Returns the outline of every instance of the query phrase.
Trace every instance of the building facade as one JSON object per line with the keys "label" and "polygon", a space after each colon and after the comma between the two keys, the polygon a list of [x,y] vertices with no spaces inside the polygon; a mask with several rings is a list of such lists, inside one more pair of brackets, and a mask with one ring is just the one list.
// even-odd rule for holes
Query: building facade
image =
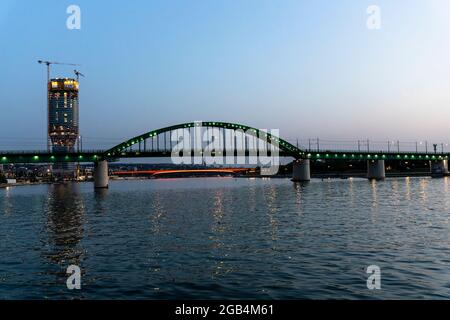
{"label": "building facade", "polygon": [[[79,85],[76,80],[68,78],[58,78],[49,80],[48,87],[48,136],[51,146],[53,152],[71,152],[75,151],[75,145],[79,136],[79,110],[78,95]],[[53,165],[53,172],[57,174],[67,174],[72,175],[75,168],[74,164],[64,163]]]}
{"label": "building facade", "polygon": [[69,78],[58,79],[51,79],[48,85],[49,104],[48,109],[48,135],[51,142],[52,150],[55,152],[61,152],[74,151],[74,147],[79,136],[79,112],[78,95],[79,85],[77,81]]}

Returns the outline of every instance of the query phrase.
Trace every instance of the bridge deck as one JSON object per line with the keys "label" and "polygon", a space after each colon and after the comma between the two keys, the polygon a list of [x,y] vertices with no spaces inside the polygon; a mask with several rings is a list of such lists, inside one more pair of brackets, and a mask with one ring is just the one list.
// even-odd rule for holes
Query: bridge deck
{"label": "bridge deck", "polygon": [[[113,161],[120,158],[166,158],[172,156],[172,152],[167,150],[153,151],[130,151],[122,152],[111,157],[111,155],[105,154],[105,150],[91,150],[91,151],[67,153],[55,153],[44,151],[0,151],[0,164],[23,163],[37,163],[80,162],[94,162],[105,158]],[[449,153],[391,152],[375,151],[371,152],[322,150],[316,151],[310,150],[298,155],[283,151],[279,151],[279,157],[308,158],[314,160],[369,160],[398,160],[419,161],[438,160],[449,159]],[[224,156],[229,155],[240,156],[244,155],[243,151],[239,153],[235,151],[224,151],[211,154],[214,156]],[[255,156],[257,152],[250,150],[246,150],[245,156]],[[191,150],[191,156],[201,156],[201,151],[197,151]],[[270,156],[270,153],[265,155]]]}

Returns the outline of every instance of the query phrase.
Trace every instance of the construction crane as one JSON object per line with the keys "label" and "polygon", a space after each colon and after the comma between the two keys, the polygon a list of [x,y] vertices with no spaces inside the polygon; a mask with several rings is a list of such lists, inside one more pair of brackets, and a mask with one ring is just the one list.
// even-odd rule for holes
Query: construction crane
{"label": "construction crane", "polygon": [[[51,74],[50,73],[51,69],[51,65],[57,64],[58,65],[65,65],[76,66],[80,66],[79,64],[65,63],[48,61],[40,60],[36,61],[40,64],[45,64],[47,67],[47,78],[46,89],[48,84],[49,83]],[[47,135],[47,151],[50,152],[50,145],[51,147],[50,139],[47,131],[46,135]],[[49,96],[47,92],[47,114],[49,111]],[[47,117],[47,129],[48,131],[48,115]]]}
{"label": "construction crane", "polygon": [[74,70],[74,72],[76,76],[77,82],[79,82],[79,78],[80,76],[84,77],[86,76],[79,71],[78,70]]}
{"label": "construction crane", "polygon": [[[82,141],[82,137],[80,134],[77,140],[78,151],[82,151],[83,146]],[[78,85],[79,83],[79,78],[80,76],[85,77],[85,75],[80,72],[81,71],[75,69],[74,71],[73,69],[75,76],[76,74],[76,78]],[[77,175],[79,171],[79,164],[78,162]],[[78,115],[79,117],[79,112]]]}
{"label": "construction crane", "polygon": [[54,62],[50,61],[38,60],[38,63],[41,64],[45,64],[47,67],[47,84],[50,80],[50,73],[51,65],[55,64],[60,65],[81,66],[78,64],[66,63]]}

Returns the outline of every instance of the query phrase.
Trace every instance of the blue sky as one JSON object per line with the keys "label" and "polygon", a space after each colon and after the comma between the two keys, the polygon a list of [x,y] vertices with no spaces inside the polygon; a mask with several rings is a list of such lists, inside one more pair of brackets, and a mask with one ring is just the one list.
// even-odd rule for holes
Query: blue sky
{"label": "blue sky", "polygon": [[[20,145],[39,148],[45,146],[45,69],[35,61],[45,59],[83,64],[80,70],[87,75],[81,85],[81,132],[88,146],[107,145],[149,130],[172,124],[196,120],[208,120],[238,122],[261,128],[279,128],[282,137],[303,139],[315,137],[339,139],[408,140],[427,140],[437,142],[450,142],[450,128],[447,124],[450,114],[450,2],[443,0],[299,1],[269,0],[99,1],[76,0],[16,1],[3,0],[0,4],[0,31],[1,49],[0,98],[1,104],[0,148],[7,149]],[[67,30],[66,25],[66,8],[71,4],[80,5],[82,13],[82,30]],[[368,30],[366,26],[366,8],[373,4],[379,5],[382,13],[381,30]],[[73,68],[55,67],[53,76],[71,76]]]}

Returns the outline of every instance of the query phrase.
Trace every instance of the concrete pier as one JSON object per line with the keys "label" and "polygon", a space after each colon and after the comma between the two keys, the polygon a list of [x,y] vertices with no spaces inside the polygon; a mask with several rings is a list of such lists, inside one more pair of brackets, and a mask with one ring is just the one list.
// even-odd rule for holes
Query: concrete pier
{"label": "concrete pier", "polygon": [[109,186],[108,166],[108,162],[106,160],[102,160],[102,161],[95,162],[94,167],[94,187],[97,188],[108,188]]}
{"label": "concrete pier", "polygon": [[310,167],[310,160],[308,159],[298,159],[293,162],[293,176],[292,181],[297,182],[305,181],[309,181],[311,180]]}
{"label": "concrete pier", "polygon": [[445,176],[449,174],[448,164],[448,160],[437,160],[435,161],[431,161],[430,166],[431,174],[435,176]]}
{"label": "concrete pier", "polygon": [[371,160],[367,161],[367,178],[370,179],[380,180],[385,179],[386,175],[385,174],[385,161],[383,160]]}

